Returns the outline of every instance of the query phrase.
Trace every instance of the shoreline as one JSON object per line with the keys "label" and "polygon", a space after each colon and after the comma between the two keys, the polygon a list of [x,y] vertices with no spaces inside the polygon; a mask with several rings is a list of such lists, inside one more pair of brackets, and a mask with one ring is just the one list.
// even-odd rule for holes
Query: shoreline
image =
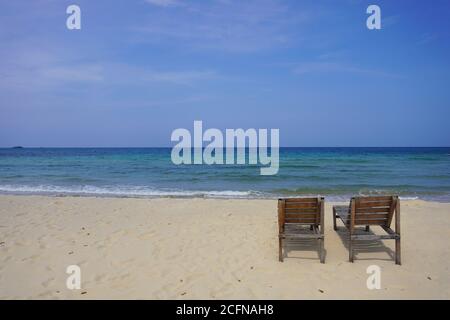
{"label": "shoreline", "polygon": [[[127,195],[84,193],[80,194],[74,193],[33,193],[25,192],[21,193],[17,192],[0,192],[0,196],[18,196],[23,197],[31,196],[57,198],[59,197],[64,198],[68,197],[81,198],[90,198],[125,199],[186,199],[184,200],[193,199],[229,200],[276,200],[280,198],[311,197],[325,197],[325,201],[336,203],[347,202],[354,196],[365,196],[392,195],[390,194],[382,194],[362,195],[358,194],[350,195],[330,195],[332,196],[308,194],[300,195],[281,195],[253,197],[245,196],[217,196],[202,194],[204,195]],[[446,203],[450,204],[450,200],[444,200],[429,198],[421,198],[418,196],[399,196],[400,201],[418,201],[442,203]]]}
{"label": "shoreline", "polygon": [[[290,250],[283,263],[278,262],[277,219],[277,202],[273,200],[213,199],[156,199],[23,196],[0,195],[0,299],[344,299],[450,299],[450,280],[448,276],[450,256],[450,204],[416,200],[402,202],[402,266],[395,265],[392,257],[394,241],[377,241],[357,248],[355,263],[349,263],[345,232],[341,224],[337,232],[333,230],[331,210],[332,202],[326,202],[325,215],[325,236],[326,264],[320,264],[315,243],[306,243],[299,249]],[[367,268],[370,264],[380,266],[382,273],[381,290],[370,290],[366,288]],[[67,277],[66,268],[74,264],[81,268],[81,290],[69,290],[66,286]]]}

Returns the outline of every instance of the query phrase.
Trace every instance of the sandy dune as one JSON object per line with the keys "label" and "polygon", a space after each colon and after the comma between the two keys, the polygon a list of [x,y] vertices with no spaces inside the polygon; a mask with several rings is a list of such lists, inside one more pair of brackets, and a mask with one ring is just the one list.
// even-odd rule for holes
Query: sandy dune
{"label": "sandy dune", "polygon": [[[35,299],[97,299],[101,298],[150,299],[284,299],[334,298],[391,299],[425,298],[450,299],[450,204],[416,201],[402,201],[402,266],[395,265],[391,257],[394,241],[374,242],[358,246],[355,263],[348,263],[345,237],[342,228],[338,233],[332,230],[330,202],[326,208],[326,265],[319,264],[315,243],[301,245],[304,251],[290,251],[284,263],[278,263],[276,201],[272,200],[154,199],[82,198],[76,197],[4,196],[0,197],[0,299],[28,298]],[[382,267],[381,290],[368,290],[366,286],[366,267],[374,264]],[[66,267],[77,264],[81,268],[82,290],[69,290],[66,286]]]}

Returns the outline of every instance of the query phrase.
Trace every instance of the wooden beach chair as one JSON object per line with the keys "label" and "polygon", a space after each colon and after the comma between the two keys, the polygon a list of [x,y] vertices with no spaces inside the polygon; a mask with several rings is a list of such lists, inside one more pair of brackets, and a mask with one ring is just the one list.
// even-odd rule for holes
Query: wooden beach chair
{"label": "wooden beach chair", "polygon": [[[376,240],[395,239],[395,263],[401,265],[400,231],[400,199],[396,196],[377,196],[373,197],[353,197],[350,202],[350,206],[333,206],[333,216],[334,230],[337,230],[336,219],[340,218],[349,232],[349,261],[353,263],[354,257],[354,241],[365,240]],[[370,226],[379,226],[387,233],[386,235],[364,234],[355,234],[355,226],[365,226],[365,231],[370,232]],[[395,232],[390,227],[395,212]]]}
{"label": "wooden beach chair", "polygon": [[283,248],[287,239],[317,239],[319,242],[319,254],[321,263],[325,263],[324,240],[324,198],[293,198],[279,199],[278,204],[279,243],[279,260],[283,263]]}

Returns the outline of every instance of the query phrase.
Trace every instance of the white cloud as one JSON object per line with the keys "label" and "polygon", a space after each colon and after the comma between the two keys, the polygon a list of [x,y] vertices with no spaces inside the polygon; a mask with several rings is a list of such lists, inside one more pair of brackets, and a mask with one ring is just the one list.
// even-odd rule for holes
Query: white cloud
{"label": "white cloud", "polygon": [[[288,46],[302,23],[309,20],[310,13],[306,10],[293,10],[285,3],[275,0],[249,0],[243,1],[211,0],[194,2],[187,1],[170,12],[150,12],[146,24],[134,28],[141,33],[140,41],[151,42],[163,42],[170,45],[181,46],[192,49],[205,49],[220,50],[232,52],[252,52],[264,49],[270,49]],[[158,2],[163,0],[153,0]]]}
{"label": "white cloud", "polygon": [[104,80],[104,78],[101,66],[97,65],[74,65],[72,66],[53,66],[46,68],[38,69],[38,73],[40,73],[43,77],[48,79],[57,81],[74,82],[99,82]]}
{"label": "white cloud", "polygon": [[323,73],[352,73],[357,74],[377,76],[392,77],[396,78],[403,77],[397,74],[374,69],[363,68],[349,64],[340,63],[334,62],[306,62],[304,63],[299,63],[293,68],[293,72],[298,75],[312,74]]}
{"label": "white cloud", "polygon": [[179,4],[179,2],[175,0],[144,0],[148,3],[157,6],[166,7],[175,5]]}
{"label": "white cloud", "polygon": [[52,90],[63,87],[76,90],[83,86],[87,87],[95,85],[101,86],[105,85],[141,87],[139,86],[165,85],[192,86],[207,80],[219,79],[218,74],[213,70],[206,68],[178,67],[180,68],[135,65],[131,62],[125,62],[121,63],[109,61],[103,55],[96,52],[87,50],[83,53],[69,50],[63,46],[51,44],[35,38],[24,38],[9,42],[8,50],[0,51],[0,91],[33,92]]}
{"label": "white cloud", "polygon": [[432,33],[423,33],[425,34],[421,34],[419,39],[417,42],[418,45],[424,45],[434,41],[438,38],[436,34]]}
{"label": "white cloud", "polygon": [[160,72],[151,71],[143,73],[142,78],[144,81],[157,82],[165,82],[175,84],[190,85],[198,81],[207,80],[216,77],[215,72],[209,71],[190,71]]}
{"label": "white cloud", "polygon": [[17,55],[15,60],[4,59],[2,63],[3,67],[0,76],[0,85],[3,90],[30,91],[28,90],[38,91],[44,89],[52,90],[58,87],[69,84],[86,85],[129,85],[137,87],[158,84],[190,86],[203,81],[217,79],[218,75],[215,71],[190,69],[176,70],[161,70],[139,67],[128,64],[120,64],[97,61],[95,62],[79,61],[68,58],[64,59],[56,54],[41,51],[37,54],[30,52]]}

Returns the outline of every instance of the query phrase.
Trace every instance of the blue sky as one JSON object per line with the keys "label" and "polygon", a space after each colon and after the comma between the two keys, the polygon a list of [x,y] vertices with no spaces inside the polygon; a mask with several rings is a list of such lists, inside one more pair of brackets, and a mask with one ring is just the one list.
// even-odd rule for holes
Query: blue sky
{"label": "blue sky", "polygon": [[[279,128],[281,146],[450,146],[450,2],[442,0],[428,1],[391,1],[325,0],[321,1],[231,0],[203,0],[193,1],[171,0],[83,1],[42,0],[38,1],[0,1],[0,146],[171,146],[170,135],[175,128],[192,128],[194,120],[202,120],[206,128]],[[366,29],[366,9],[371,3],[381,6],[382,30]],[[66,29],[66,7],[74,3],[81,7],[82,30]]]}

